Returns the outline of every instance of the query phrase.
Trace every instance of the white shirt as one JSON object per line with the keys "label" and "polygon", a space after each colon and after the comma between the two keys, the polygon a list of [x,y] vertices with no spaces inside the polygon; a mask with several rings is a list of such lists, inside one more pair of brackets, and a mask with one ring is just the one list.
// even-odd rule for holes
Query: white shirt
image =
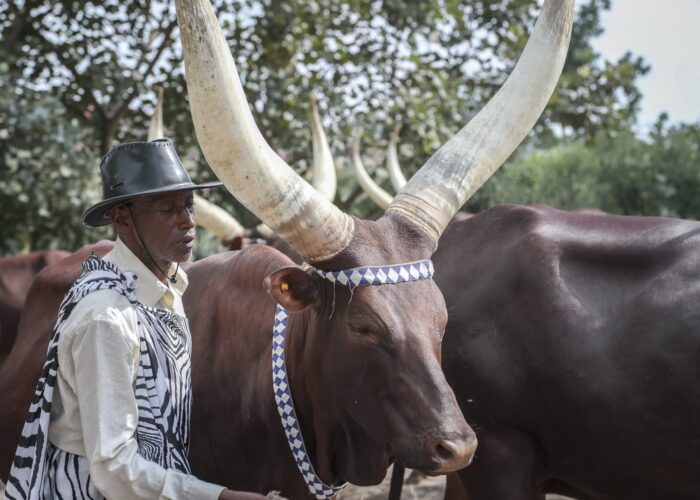
{"label": "white shirt", "polygon": [[[86,457],[90,465],[91,478],[98,490],[108,498],[131,499],[216,499],[224,488],[198,479],[194,476],[164,468],[139,456],[135,433],[138,421],[138,410],[133,387],[139,364],[139,340],[134,309],[126,298],[114,290],[97,290],[84,297],[68,317],[58,343],[59,368],[52,406],[48,437],[55,446],[68,452]],[[123,242],[117,239],[114,248],[104,259],[115,264],[122,272],[134,272],[137,278],[136,296],[143,305],[168,309],[184,317],[181,297],[187,285],[187,278],[183,270],[177,270],[177,284],[169,286],[160,281]]]}

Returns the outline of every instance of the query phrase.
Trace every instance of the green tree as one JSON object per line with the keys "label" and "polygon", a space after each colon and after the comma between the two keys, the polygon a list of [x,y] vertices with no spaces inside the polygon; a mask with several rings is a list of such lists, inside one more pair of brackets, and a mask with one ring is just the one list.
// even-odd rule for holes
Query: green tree
{"label": "green tree", "polygon": [[519,156],[508,162],[467,205],[468,209],[475,212],[500,203],[513,203],[526,204],[541,203],[568,210],[573,209],[596,208],[609,212],[630,215],[656,215],[696,219],[700,219],[700,202],[697,195],[700,187],[700,124],[681,124],[671,127],[667,126],[665,117],[661,116],[649,138],[643,140],[626,130],[613,135],[602,134],[586,144],[575,142]]}
{"label": "green tree", "polygon": [[[438,146],[456,132],[499,88],[521,52],[539,10],[538,0],[481,1],[433,0],[322,1],[316,0],[214,0],[259,126],[273,147],[303,175],[310,164],[311,142],[308,127],[308,93],[316,92],[335,154],[343,160],[353,128],[365,127],[364,149],[370,158],[379,158],[395,122],[403,122],[400,156],[409,174],[422,165]],[[174,8],[167,0],[9,0],[0,4],[1,59],[7,62],[15,95],[45,94],[52,97],[49,106],[60,106],[65,118],[82,129],[82,141],[94,156],[103,155],[114,141],[143,140],[155,100],[154,85],[165,87],[165,127],[199,181],[213,177],[198,151],[189,113]],[[559,137],[588,137],[594,129],[620,126],[634,121],[637,79],[645,71],[640,59],[606,62],[590,48],[590,40],[600,33],[599,12],[609,6],[606,0],[589,0],[579,8],[572,45],[561,86],[535,133],[542,144],[555,142]],[[366,204],[358,203],[358,188],[341,189],[337,204],[361,217],[372,213]],[[253,220],[224,191],[210,195],[244,221]],[[44,126],[47,138],[53,132]]]}
{"label": "green tree", "polygon": [[[40,248],[78,248],[86,239],[80,224],[80,216],[86,200],[95,200],[99,190],[95,173],[96,159],[85,143],[85,134],[75,119],[67,119],[59,101],[44,93],[27,91],[18,95],[4,63],[0,63],[0,172],[2,187],[0,191],[0,232],[1,236],[0,255],[13,254]],[[91,235],[96,240],[107,235],[104,230]]]}

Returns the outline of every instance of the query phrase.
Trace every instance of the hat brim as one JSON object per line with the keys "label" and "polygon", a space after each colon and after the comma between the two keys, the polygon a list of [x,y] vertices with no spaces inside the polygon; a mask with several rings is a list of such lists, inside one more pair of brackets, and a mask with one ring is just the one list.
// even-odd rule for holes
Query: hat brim
{"label": "hat brim", "polygon": [[81,218],[81,223],[86,227],[92,229],[110,224],[109,210],[130,200],[146,196],[204,189],[219,187],[223,185],[219,180],[200,184],[188,183],[166,186],[156,189],[114,197],[95,204],[84,211]]}

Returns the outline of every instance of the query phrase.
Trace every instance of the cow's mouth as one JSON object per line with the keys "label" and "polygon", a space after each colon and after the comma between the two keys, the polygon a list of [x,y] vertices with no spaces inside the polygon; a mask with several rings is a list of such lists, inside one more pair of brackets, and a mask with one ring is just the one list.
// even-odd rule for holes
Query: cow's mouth
{"label": "cow's mouth", "polygon": [[394,463],[395,458],[380,446],[368,446],[364,443],[354,442],[344,439],[341,445],[336,447],[333,454],[332,468],[334,484],[338,484],[345,481],[361,486],[372,486],[382,482],[390,465]]}

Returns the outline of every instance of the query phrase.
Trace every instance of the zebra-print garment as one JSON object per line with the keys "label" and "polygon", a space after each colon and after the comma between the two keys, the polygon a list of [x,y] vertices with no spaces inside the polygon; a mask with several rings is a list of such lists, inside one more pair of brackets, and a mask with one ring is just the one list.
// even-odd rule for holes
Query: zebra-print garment
{"label": "zebra-print garment", "polygon": [[91,481],[87,459],[56,448],[47,440],[53,395],[58,369],[57,347],[64,324],[78,302],[89,293],[103,289],[113,289],[128,299],[134,307],[137,316],[140,344],[140,362],[134,385],[139,417],[136,432],[139,455],[164,467],[186,473],[191,473],[187,459],[191,402],[191,339],[186,318],[167,311],[145,306],[137,301],[135,291],[137,277],[132,273],[121,273],[116,266],[93,255],[83,263],[83,273],[66,295],[60,307],[57,321],[50,340],[47,356],[22,432],[5,493],[7,499],[66,498],[102,498]]}

